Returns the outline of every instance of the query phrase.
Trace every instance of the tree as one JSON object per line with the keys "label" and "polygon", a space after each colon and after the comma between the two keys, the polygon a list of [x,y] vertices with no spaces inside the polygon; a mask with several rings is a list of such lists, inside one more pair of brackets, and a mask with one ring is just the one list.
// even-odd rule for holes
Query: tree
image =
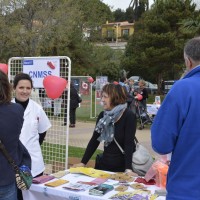
{"label": "tree", "polygon": [[194,11],[193,5],[191,5],[191,1],[185,0],[186,1],[172,0],[160,0],[156,1],[151,10],[145,13],[139,21],[135,23],[135,32],[129,41],[125,52],[125,56],[122,62],[126,70],[130,71],[130,74],[136,75],[140,75],[146,79],[153,82],[157,81],[159,85],[162,79],[178,79],[180,73],[182,73],[183,63],[183,46],[188,35],[184,34],[180,32],[180,27],[179,22],[188,17],[191,16]]}
{"label": "tree", "polygon": [[194,12],[192,17],[188,19],[186,19],[181,22],[180,23],[181,27],[181,31],[183,31],[183,33],[187,33],[193,35],[193,36],[198,35],[200,34],[200,10],[195,10],[195,12]]}
{"label": "tree", "polygon": [[129,7],[131,7],[132,8],[134,13],[133,17],[133,21],[138,21],[140,17],[141,17],[143,13],[149,9],[149,1],[147,0],[131,0]]}
{"label": "tree", "polygon": [[114,80],[118,80],[119,78],[120,65],[120,61],[122,57],[123,53],[121,50],[114,50],[107,46],[94,46],[93,51],[94,66],[90,66],[94,69],[94,76],[99,76],[103,75],[108,76],[110,81]]}
{"label": "tree", "polygon": [[114,20],[116,22],[121,22],[126,20],[126,15],[125,17],[126,13],[124,11],[118,8],[118,9],[113,12]]}
{"label": "tree", "polygon": [[[109,7],[99,0],[45,0],[47,1],[41,0],[2,0],[0,3],[0,26],[1,30],[0,34],[1,38],[0,45],[1,49],[0,54],[2,62],[6,62],[11,57],[15,56],[20,57],[43,56],[67,56],[71,58],[72,62],[72,74],[81,75],[86,75],[89,73],[92,75],[99,71],[97,67],[102,66],[105,61],[98,58],[101,55],[97,54],[94,58],[94,51],[96,51],[94,46],[88,39],[84,37],[84,29],[87,28],[94,32],[98,32],[98,27],[107,21],[112,19],[112,13]],[[107,66],[113,64],[112,59],[107,59]],[[93,34],[93,40],[96,40]]]}
{"label": "tree", "polygon": [[126,20],[130,23],[133,23],[134,21],[134,10],[130,7],[126,9],[125,16]]}

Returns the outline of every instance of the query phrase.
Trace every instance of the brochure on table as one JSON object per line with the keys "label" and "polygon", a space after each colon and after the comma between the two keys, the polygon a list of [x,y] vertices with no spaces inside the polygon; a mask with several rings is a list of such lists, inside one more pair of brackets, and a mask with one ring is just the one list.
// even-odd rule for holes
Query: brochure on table
{"label": "brochure on table", "polygon": [[[67,199],[74,200],[82,200],[105,199],[134,199],[141,200],[139,199],[154,200],[165,200],[165,196],[154,195],[156,190],[156,194],[161,194],[162,189],[154,185],[147,185],[139,183],[133,182],[137,177],[133,177],[132,182],[115,180],[105,177],[106,172],[102,172],[103,176],[99,178],[95,176],[95,177],[88,176],[82,173],[69,173],[69,171],[66,171],[67,175],[60,178],[55,178],[41,184],[32,184],[31,188],[27,191],[23,191],[24,199],[29,200],[44,199],[42,200],[52,199],[56,200],[57,199],[62,200]],[[124,176],[123,174],[120,176]]]}

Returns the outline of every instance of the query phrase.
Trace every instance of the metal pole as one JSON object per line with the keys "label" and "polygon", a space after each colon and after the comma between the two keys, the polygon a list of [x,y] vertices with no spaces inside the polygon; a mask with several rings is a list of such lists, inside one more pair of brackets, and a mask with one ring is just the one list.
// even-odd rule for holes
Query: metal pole
{"label": "metal pole", "polygon": [[116,44],[118,44],[118,24],[117,22],[116,29]]}

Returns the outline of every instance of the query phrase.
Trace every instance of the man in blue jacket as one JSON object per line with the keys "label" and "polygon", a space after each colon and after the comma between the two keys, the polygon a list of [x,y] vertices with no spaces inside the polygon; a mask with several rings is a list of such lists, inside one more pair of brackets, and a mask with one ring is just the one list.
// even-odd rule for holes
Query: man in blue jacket
{"label": "man in blue jacket", "polygon": [[153,123],[151,130],[152,146],[155,151],[160,154],[167,154],[171,152],[172,154],[171,160],[167,177],[167,200],[195,200],[200,199],[200,37],[196,37],[187,42],[184,48],[184,58],[187,72],[183,78],[175,83],[170,90],[162,104]]}

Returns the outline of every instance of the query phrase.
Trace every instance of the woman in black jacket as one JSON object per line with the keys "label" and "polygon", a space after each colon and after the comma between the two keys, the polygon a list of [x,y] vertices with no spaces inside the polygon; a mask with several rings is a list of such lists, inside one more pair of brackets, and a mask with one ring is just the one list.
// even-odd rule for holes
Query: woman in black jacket
{"label": "woman in black jacket", "polygon": [[[70,88],[70,110],[69,114],[70,118],[70,123],[69,127],[75,127],[76,121],[76,110],[78,107],[80,102],[80,98],[78,94],[76,89],[75,88],[73,83],[71,81]],[[64,113],[65,113],[64,118],[64,122],[63,126],[66,126],[67,124],[67,98],[68,92],[66,89],[63,94],[63,97],[65,106]]]}
{"label": "woman in black jacket", "polygon": [[[104,111],[99,114],[94,132],[88,144],[82,159],[80,163],[74,165],[73,167],[84,167],[88,162],[98,147],[101,141],[104,143],[104,150],[100,160],[99,158],[98,162],[96,162],[95,169],[97,169],[114,172],[125,172],[131,175],[136,175],[132,170],[132,155],[136,148],[134,141],[136,130],[136,117],[134,113],[127,108],[126,100],[127,102],[127,94],[126,90],[123,86],[119,85],[110,84],[106,84],[102,89],[101,96],[102,94],[101,100],[103,104]],[[125,150],[125,154],[122,153],[115,141]]]}
{"label": "woman in black jacket", "polygon": [[[18,166],[22,164],[21,163],[23,158],[23,151],[20,144],[19,137],[23,123],[24,110],[22,106],[18,104],[11,103],[11,87],[8,80],[7,75],[0,70],[0,125],[1,129],[0,134],[0,139],[3,144],[10,155],[14,160]],[[11,165],[8,161],[4,156],[0,150],[0,200],[17,200],[17,190],[14,170]]]}

